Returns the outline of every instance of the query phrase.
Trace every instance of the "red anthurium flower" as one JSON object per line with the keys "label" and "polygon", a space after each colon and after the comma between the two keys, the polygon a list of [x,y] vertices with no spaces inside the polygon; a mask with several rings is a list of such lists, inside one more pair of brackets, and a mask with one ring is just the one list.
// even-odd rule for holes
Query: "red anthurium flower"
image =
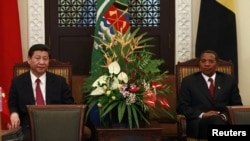
{"label": "red anthurium flower", "polygon": [[134,93],[140,90],[140,87],[134,86],[136,87],[130,87],[129,90],[130,92]]}
{"label": "red anthurium flower", "polygon": [[136,78],[134,77],[129,80],[132,84],[133,83],[136,81]]}
{"label": "red anthurium flower", "polygon": [[126,58],[124,62],[126,63],[124,64],[126,64],[130,63],[129,62]]}
{"label": "red anthurium flower", "polygon": [[155,107],[155,102],[148,99],[146,99],[145,98],[144,103],[151,107]]}
{"label": "red anthurium flower", "polygon": [[145,90],[147,91],[143,92],[143,96],[145,100],[147,100],[155,102],[156,100],[156,94],[153,92],[155,91],[153,91],[149,89],[150,90]]}
{"label": "red anthurium flower", "polygon": [[157,89],[159,90],[163,89],[163,85],[161,83],[155,82],[151,82],[151,85]]}
{"label": "red anthurium flower", "polygon": [[143,92],[144,101],[143,99],[144,103],[145,103],[149,106],[151,107],[155,107],[156,95],[154,92],[155,91],[153,91],[149,89],[150,90],[145,90],[147,91]]}
{"label": "red anthurium flower", "polygon": [[144,71],[143,73],[142,71],[140,75],[142,76],[140,77],[142,77],[146,76],[145,75]]}
{"label": "red anthurium flower", "polygon": [[143,58],[142,57],[141,55],[137,55],[137,57],[139,60]]}
{"label": "red anthurium flower", "polygon": [[169,107],[168,101],[167,98],[162,97],[158,97],[157,99],[159,102],[159,103],[163,108],[168,109]]}

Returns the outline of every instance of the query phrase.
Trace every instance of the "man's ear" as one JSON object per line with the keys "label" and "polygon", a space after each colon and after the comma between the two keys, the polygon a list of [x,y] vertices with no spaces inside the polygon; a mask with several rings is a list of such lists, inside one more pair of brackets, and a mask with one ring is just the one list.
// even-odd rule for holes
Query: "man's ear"
{"label": "man's ear", "polygon": [[28,64],[30,64],[31,58],[29,56],[27,59]]}

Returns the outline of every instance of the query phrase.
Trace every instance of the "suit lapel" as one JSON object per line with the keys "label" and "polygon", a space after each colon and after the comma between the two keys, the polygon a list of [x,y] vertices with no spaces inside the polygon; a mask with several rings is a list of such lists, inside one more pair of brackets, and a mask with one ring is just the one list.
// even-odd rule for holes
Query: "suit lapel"
{"label": "suit lapel", "polygon": [[53,86],[54,80],[52,76],[49,72],[46,72],[46,103],[48,104],[52,103],[50,102],[51,98],[50,97],[53,92],[52,91],[54,88],[54,84]]}
{"label": "suit lapel", "polygon": [[216,99],[219,95],[221,91],[224,81],[223,77],[220,77],[222,76],[218,73],[217,73],[216,77],[215,80],[216,78],[215,83],[215,97]]}
{"label": "suit lapel", "polygon": [[208,99],[209,99],[210,102],[213,103],[213,100],[210,94],[207,84],[206,80],[204,79],[201,73],[200,74],[198,78],[198,80],[199,84],[197,85],[200,89],[200,90],[203,95],[204,96]]}
{"label": "suit lapel", "polygon": [[25,92],[25,95],[27,96],[27,100],[28,98],[29,100],[32,104],[36,104],[35,103],[34,93],[31,80],[30,72],[28,71],[25,75],[24,79],[24,83],[22,84],[26,85],[22,87],[25,89],[23,90],[28,92]]}
{"label": "suit lapel", "polygon": [[211,100],[212,103],[212,99],[210,93],[208,89],[207,82],[206,81],[200,73],[199,81],[201,90],[205,97],[206,97]]}

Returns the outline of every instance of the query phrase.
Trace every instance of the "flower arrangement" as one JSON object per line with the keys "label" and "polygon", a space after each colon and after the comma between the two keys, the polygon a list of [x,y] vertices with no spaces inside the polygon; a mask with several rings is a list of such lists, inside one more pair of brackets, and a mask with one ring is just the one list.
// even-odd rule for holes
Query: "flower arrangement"
{"label": "flower arrangement", "polygon": [[160,59],[152,59],[153,54],[149,50],[149,48],[154,46],[146,44],[147,41],[152,40],[152,38],[146,38],[147,32],[137,36],[139,28],[132,32],[128,30],[124,33],[117,31],[112,35],[108,34],[108,32],[103,31],[103,37],[98,37],[94,36],[94,38],[99,44],[100,50],[103,54],[104,60],[101,65],[94,70],[86,80],[83,89],[86,94],[85,98],[89,107],[87,112],[87,116],[92,108],[97,105],[98,107],[101,121],[115,110],[118,122],[122,122],[124,118],[128,123],[130,128],[135,127],[139,127],[139,121],[144,121],[150,125],[146,112],[155,116],[164,113],[174,118],[171,112],[171,108],[166,97],[166,96],[170,91],[170,87],[163,83],[163,81],[167,76],[167,71],[161,73],[159,67],[164,61]]}

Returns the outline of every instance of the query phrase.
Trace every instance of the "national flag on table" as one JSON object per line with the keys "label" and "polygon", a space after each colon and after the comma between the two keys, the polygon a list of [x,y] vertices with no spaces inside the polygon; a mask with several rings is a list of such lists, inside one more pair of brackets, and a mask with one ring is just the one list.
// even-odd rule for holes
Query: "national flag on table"
{"label": "national flag on table", "polygon": [[13,64],[22,62],[22,54],[21,41],[18,10],[18,5],[17,0],[1,0],[0,9],[0,15],[1,19],[0,24],[0,73],[0,87],[2,87],[2,91],[4,94],[2,101],[3,110],[1,114],[2,118],[1,120],[2,122],[2,129],[6,129],[7,128],[7,124],[9,121],[9,112],[7,104],[8,94],[10,86],[11,81],[13,77]]}
{"label": "national flag on table", "polygon": [[[114,30],[124,33],[130,27],[129,23],[128,6],[128,0],[98,0],[97,3],[97,9],[96,24],[94,36],[102,36],[101,30],[105,30],[110,32],[109,33],[111,36],[114,32]],[[98,43],[97,41],[94,41],[94,47],[92,51],[91,71],[92,72],[94,72],[96,68],[100,67],[102,63],[103,65],[104,63],[104,59],[102,53],[99,48]]]}
{"label": "national flag on table", "polygon": [[234,6],[234,0],[201,0],[200,12],[199,19],[197,36],[196,45],[196,57],[199,57],[200,53],[203,51],[208,49],[213,50],[217,52],[220,58],[227,61],[232,60],[234,67],[235,74],[234,74],[238,79],[238,67],[237,46],[236,23],[236,18]]}
{"label": "national flag on table", "polygon": [[[98,0],[97,3],[97,9],[96,24],[94,36],[98,36],[102,37],[102,32],[100,31],[104,30],[108,31],[111,36],[113,34],[115,30],[123,33],[127,31],[130,26],[129,24],[128,5],[128,0]],[[100,68],[102,64],[103,65],[105,60],[101,51],[98,45],[98,41],[94,41],[94,46],[92,51],[91,70],[90,74],[91,73],[95,74],[95,68]],[[90,113],[90,120],[94,123],[96,127],[100,127],[101,125],[99,117],[99,113],[97,105],[96,107],[93,107]]]}

